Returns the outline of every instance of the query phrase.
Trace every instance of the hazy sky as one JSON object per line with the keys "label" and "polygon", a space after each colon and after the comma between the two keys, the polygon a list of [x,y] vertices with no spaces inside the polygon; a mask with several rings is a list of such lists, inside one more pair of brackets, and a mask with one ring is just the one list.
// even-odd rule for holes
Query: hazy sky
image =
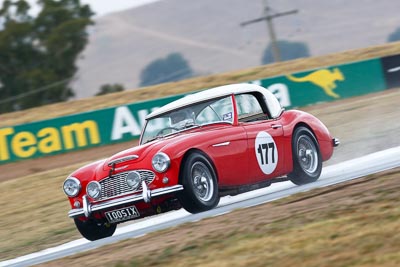
{"label": "hazy sky", "polygon": [[[96,14],[96,16],[100,16],[111,12],[119,11],[137,6],[138,6],[149,3],[158,1],[160,0],[81,0],[81,3],[85,3],[90,5],[92,9]],[[27,0],[32,6],[33,8],[37,1],[38,0]],[[0,0],[1,6],[4,0]]]}

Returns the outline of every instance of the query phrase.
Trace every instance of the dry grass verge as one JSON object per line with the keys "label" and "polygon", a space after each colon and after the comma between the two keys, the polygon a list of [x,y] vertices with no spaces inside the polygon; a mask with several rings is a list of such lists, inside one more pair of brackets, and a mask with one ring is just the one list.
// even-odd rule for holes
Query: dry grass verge
{"label": "dry grass verge", "polygon": [[34,252],[76,239],[81,235],[77,232],[73,221],[68,218],[67,213],[70,208],[66,197],[62,192],[61,187],[62,183],[65,179],[79,165],[75,165],[20,178],[2,182],[0,188],[0,206],[3,207],[0,222],[1,226],[0,231],[0,261],[29,253]]}
{"label": "dry grass verge", "polygon": [[398,182],[400,169],[398,169],[338,185],[315,190],[278,201],[247,209],[238,210],[226,215],[212,218],[147,235],[143,237],[132,239],[45,264],[44,266],[107,266],[220,266],[305,266],[310,267],[333,266],[400,266],[400,219],[399,194],[400,186]]}

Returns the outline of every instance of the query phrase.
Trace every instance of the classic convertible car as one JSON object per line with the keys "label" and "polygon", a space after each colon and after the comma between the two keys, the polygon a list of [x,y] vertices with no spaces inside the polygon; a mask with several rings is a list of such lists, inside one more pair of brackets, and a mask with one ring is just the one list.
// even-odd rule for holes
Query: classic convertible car
{"label": "classic convertible car", "polygon": [[160,108],[148,115],[138,146],[128,149],[110,157],[83,167],[72,173],[64,182],[63,189],[69,200],[72,208],[69,212],[69,217],[73,218],[80,233],[89,240],[95,240],[113,235],[117,224],[123,222],[182,208],[192,213],[202,212],[216,207],[221,196],[237,194],[267,186],[274,182],[285,180],[289,180],[298,185],[309,183],[317,180],[321,174],[322,162],[327,160],[332,156],[334,147],[339,144],[339,140],[332,137],[327,128],[315,117],[307,113],[295,110],[284,111],[274,95],[265,88],[252,84],[233,84],[207,90],[184,97]]}

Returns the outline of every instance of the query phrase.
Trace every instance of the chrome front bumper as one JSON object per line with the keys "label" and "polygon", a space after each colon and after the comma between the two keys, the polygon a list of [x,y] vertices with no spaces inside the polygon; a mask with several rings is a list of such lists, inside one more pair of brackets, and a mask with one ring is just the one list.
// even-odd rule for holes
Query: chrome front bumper
{"label": "chrome front bumper", "polygon": [[161,196],[169,194],[183,190],[183,185],[177,185],[169,187],[161,188],[153,190],[149,190],[146,184],[143,182],[145,184],[142,184],[143,188],[142,194],[138,195],[128,196],[96,204],[94,203],[90,203],[88,198],[85,194],[83,197],[83,208],[74,209],[70,210],[68,214],[70,218],[75,218],[83,216],[90,217],[91,213],[106,210],[111,208],[143,201],[147,203],[151,201],[152,198]]}

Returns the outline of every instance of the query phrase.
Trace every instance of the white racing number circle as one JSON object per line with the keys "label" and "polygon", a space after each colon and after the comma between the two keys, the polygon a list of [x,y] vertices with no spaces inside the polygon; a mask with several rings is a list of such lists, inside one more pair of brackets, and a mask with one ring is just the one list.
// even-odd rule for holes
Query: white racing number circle
{"label": "white racing number circle", "polygon": [[276,168],[278,160],[278,153],[276,144],[274,140],[271,135],[266,132],[259,132],[255,140],[255,152],[258,164],[263,173],[268,175],[272,173]]}

